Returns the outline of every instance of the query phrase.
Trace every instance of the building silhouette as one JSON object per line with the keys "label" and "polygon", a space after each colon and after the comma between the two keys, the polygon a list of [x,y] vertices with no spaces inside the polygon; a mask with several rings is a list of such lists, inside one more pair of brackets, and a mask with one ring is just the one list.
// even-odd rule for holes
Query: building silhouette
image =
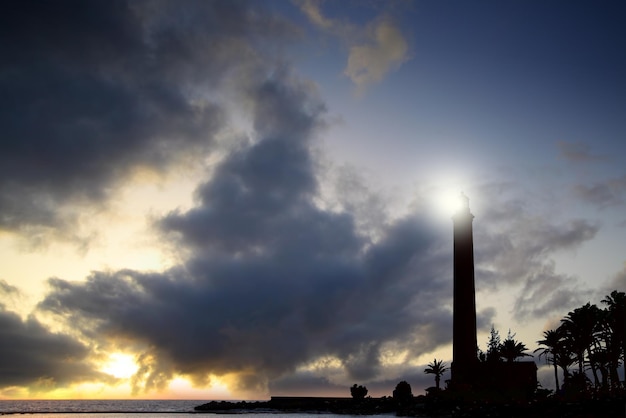
{"label": "building silhouette", "polygon": [[451,370],[453,384],[471,384],[478,363],[477,352],[476,312],[472,222],[474,217],[469,208],[469,199],[461,193],[462,205],[453,217],[454,255],[453,328],[453,360]]}

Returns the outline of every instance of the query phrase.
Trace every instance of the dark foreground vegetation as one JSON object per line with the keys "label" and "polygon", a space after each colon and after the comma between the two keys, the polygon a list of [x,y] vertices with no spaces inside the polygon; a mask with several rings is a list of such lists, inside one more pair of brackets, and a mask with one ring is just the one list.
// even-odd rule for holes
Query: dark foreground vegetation
{"label": "dark foreground vegetation", "polygon": [[551,418],[559,417],[578,418],[601,417],[625,417],[626,407],[623,396],[619,395],[600,398],[581,399],[568,401],[555,398],[540,399],[528,402],[511,402],[479,400],[473,400],[444,393],[439,396],[428,395],[415,397],[405,403],[400,404],[391,397],[356,399],[346,398],[308,398],[304,397],[288,398],[273,398],[268,401],[246,402],[237,402],[215,401],[195,407],[196,412],[219,413],[245,413],[256,412],[299,413],[326,413],[350,415],[365,415],[394,414],[398,416],[417,417],[515,417],[524,418],[528,417]]}
{"label": "dark foreground vegetation", "polygon": [[568,313],[556,329],[544,331],[542,340],[537,341],[540,348],[534,351],[551,366],[554,372],[555,391],[544,389],[536,382],[536,367],[533,361],[517,361],[525,357],[532,357],[524,344],[516,340],[511,331],[502,342],[498,332],[492,328],[486,352],[478,351],[471,384],[456,384],[446,379],[446,389],[441,388],[441,378],[449,370],[445,362],[436,359],[427,366],[424,372],[433,375],[435,386],[428,388],[425,395],[413,396],[409,382],[399,382],[389,397],[375,398],[367,397],[368,389],[364,386],[355,384],[350,389],[351,398],[275,397],[268,401],[256,402],[211,402],[194,408],[199,412],[230,413],[244,412],[325,413],[360,415],[394,414],[398,416],[449,417],[563,417],[579,418],[600,417],[626,417],[626,387],[619,378],[618,371],[624,364],[626,349],[626,296],[624,292],[614,291],[602,300],[603,309],[589,303]]}

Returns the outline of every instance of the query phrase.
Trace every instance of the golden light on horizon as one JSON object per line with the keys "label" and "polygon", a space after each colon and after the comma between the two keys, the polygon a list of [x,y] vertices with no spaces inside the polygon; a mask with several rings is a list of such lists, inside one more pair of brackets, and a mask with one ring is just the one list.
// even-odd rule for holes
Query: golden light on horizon
{"label": "golden light on horizon", "polygon": [[[183,376],[176,375],[164,389],[137,393],[133,394],[129,378],[119,378],[118,383],[90,382],[84,382],[70,385],[66,387],[55,387],[54,381],[47,385],[43,381],[31,387],[12,387],[0,392],[0,399],[23,400],[67,400],[90,399],[112,399],[123,400],[127,399],[146,400],[172,400],[176,399],[183,400],[225,400],[240,399],[232,394],[226,382],[215,376],[211,376],[210,385],[205,387],[196,387],[190,380]],[[127,365],[126,355],[115,356],[120,360],[110,364],[117,374],[128,374],[128,368],[123,368],[122,365]]]}
{"label": "golden light on horizon", "polygon": [[220,400],[229,400],[233,399],[233,395],[230,390],[228,384],[218,377],[211,375],[210,384],[208,387],[194,387],[190,381],[186,378],[181,376],[176,376],[170,383],[165,393],[173,398],[184,399],[197,399]]}

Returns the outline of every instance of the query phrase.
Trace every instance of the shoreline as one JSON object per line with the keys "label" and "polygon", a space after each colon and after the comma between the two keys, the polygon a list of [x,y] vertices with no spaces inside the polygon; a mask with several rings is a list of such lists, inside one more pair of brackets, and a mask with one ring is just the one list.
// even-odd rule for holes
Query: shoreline
{"label": "shoreline", "polygon": [[198,413],[229,414],[263,413],[306,414],[369,415],[391,415],[409,417],[507,417],[513,418],[548,417],[588,418],[621,417],[626,416],[626,400],[621,396],[596,399],[582,399],[570,400],[550,398],[528,402],[502,402],[448,399],[441,397],[431,397],[421,395],[401,404],[391,397],[359,399],[343,398],[285,397],[273,398],[267,401],[244,402],[212,401],[193,408]]}

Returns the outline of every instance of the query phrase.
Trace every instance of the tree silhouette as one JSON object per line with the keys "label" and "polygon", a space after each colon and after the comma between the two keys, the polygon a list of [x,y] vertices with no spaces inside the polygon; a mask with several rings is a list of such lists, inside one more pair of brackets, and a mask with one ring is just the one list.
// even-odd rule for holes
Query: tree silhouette
{"label": "tree silhouette", "polygon": [[[536,341],[541,347],[534,351],[540,353],[538,357],[545,357],[547,362],[553,365],[556,386],[557,390],[562,389],[567,393],[572,394],[588,390],[592,383],[585,374],[585,370],[591,370],[594,388],[606,390],[621,388],[618,370],[622,361],[626,361],[626,293],[613,291],[600,302],[608,306],[603,310],[589,302],[582,306],[571,311],[561,320],[561,324],[557,329],[545,331],[542,340]],[[559,385],[557,366],[563,369],[564,383]],[[572,373],[567,369],[574,363],[578,364],[577,371]],[[501,346],[504,356],[505,346],[506,340]]]}
{"label": "tree silhouette", "polygon": [[500,361],[500,352],[501,342],[499,332],[495,329],[493,325],[492,325],[489,339],[487,344],[486,361],[491,362],[496,362]]}
{"label": "tree silhouette", "polygon": [[539,347],[534,352],[539,351],[539,359],[543,356],[545,357],[547,362],[551,362],[554,368],[554,372],[556,391],[560,389],[558,374],[558,367],[559,363],[558,358],[562,354],[564,347],[563,334],[562,329],[558,328],[555,330],[548,330],[543,332],[544,339],[537,341],[538,344],[544,346],[544,348]]}
{"label": "tree silhouette", "polygon": [[409,401],[413,396],[410,384],[405,381],[400,381],[396,386],[393,392],[393,398],[400,403],[405,403]]}
{"label": "tree silhouette", "polygon": [[[602,333],[606,346],[610,370],[611,379],[611,383],[614,387],[619,385],[619,381],[618,370],[620,357],[626,359],[626,293],[620,292],[614,290],[611,294],[606,296],[601,302],[607,305],[604,318],[604,327],[602,327]],[[624,369],[626,374],[626,361],[624,361]]]}
{"label": "tree silhouette", "polygon": [[354,384],[350,389],[351,394],[352,398],[357,400],[364,399],[368,392],[368,390],[365,386]]}
{"label": "tree silhouette", "polygon": [[569,347],[563,331],[562,326],[556,329],[561,333],[563,339],[562,344],[557,348],[556,357],[556,361],[559,367],[563,370],[564,382],[571,376],[569,368],[576,360],[574,354]]}
{"label": "tree silhouette", "polygon": [[597,368],[594,362],[591,354],[592,348],[596,343],[596,339],[599,329],[599,324],[601,317],[601,310],[595,305],[587,304],[568,313],[562,321],[563,328],[566,334],[567,344],[576,355],[579,369],[578,372],[581,377],[584,373],[585,354],[587,354],[596,385],[600,385],[597,375]]}
{"label": "tree silhouette", "polygon": [[499,356],[505,359],[508,363],[512,363],[514,361],[518,358],[523,357],[532,357],[532,355],[525,353],[528,349],[524,344],[514,339],[515,335],[509,331],[506,339],[500,344],[499,349]]}
{"label": "tree silhouette", "polygon": [[441,377],[448,369],[446,364],[442,360],[438,360],[435,358],[432,362],[427,365],[428,367],[423,371],[427,374],[435,374],[435,383],[438,390],[440,389],[440,381]]}

